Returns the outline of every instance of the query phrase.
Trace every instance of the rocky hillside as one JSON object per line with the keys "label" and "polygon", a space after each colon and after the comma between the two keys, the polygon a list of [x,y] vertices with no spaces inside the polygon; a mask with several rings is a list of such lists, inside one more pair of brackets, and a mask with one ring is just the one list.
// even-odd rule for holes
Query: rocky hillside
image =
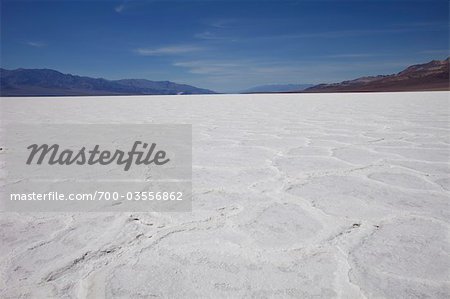
{"label": "rocky hillside", "polygon": [[413,65],[396,74],[366,77],[362,77],[354,80],[344,81],[340,83],[326,84],[321,84],[306,89],[302,92],[371,92],[394,91],[414,91],[437,90],[450,90],[449,85],[449,57],[443,61],[436,60],[423,64]]}

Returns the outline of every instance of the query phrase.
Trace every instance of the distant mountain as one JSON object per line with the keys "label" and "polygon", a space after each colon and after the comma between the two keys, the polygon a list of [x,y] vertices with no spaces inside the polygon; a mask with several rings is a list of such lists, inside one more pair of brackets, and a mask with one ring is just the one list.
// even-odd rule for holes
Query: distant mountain
{"label": "distant mountain", "polygon": [[449,58],[441,61],[436,60],[423,64],[413,65],[396,74],[388,75],[383,75],[367,77],[363,77],[353,80],[330,84],[321,84],[306,89],[302,92],[360,92],[405,91],[445,90],[450,90],[449,75]]}
{"label": "distant mountain", "polygon": [[263,85],[254,87],[241,91],[241,93],[268,93],[281,92],[285,92],[300,91],[313,86],[313,84],[273,84],[271,85]]}
{"label": "distant mountain", "polygon": [[0,69],[0,92],[1,96],[70,96],[80,95],[84,96],[91,95],[159,95],[182,94],[213,94],[213,91],[199,88],[188,85],[174,83],[169,81],[153,81],[141,79],[108,80],[100,78],[93,78],[66,74],[50,69],[20,69],[12,70]]}

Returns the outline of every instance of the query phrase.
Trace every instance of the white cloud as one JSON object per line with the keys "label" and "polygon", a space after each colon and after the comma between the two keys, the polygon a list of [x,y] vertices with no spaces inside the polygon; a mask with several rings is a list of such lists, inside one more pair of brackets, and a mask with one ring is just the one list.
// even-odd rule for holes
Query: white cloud
{"label": "white cloud", "polygon": [[42,42],[36,41],[29,41],[25,43],[27,44],[27,45],[32,47],[41,48],[46,46],[46,44]]}
{"label": "white cloud", "polygon": [[[239,42],[253,42],[256,40],[262,40],[273,41],[280,40],[303,39],[317,38],[326,39],[353,37],[363,36],[384,35],[391,34],[393,35],[398,34],[402,34],[410,32],[415,32],[419,31],[423,32],[439,30],[444,29],[440,27],[426,27],[422,28],[398,27],[399,28],[375,29],[355,29],[347,30],[329,31],[307,32],[292,34],[263,35],[259,36],[243,36],[239,37]],[[215,35],[205,32],[194,35],[196,38],[213,39]]]}
{"label": "white cloud", "polygon": [[198,33],[193,36],[196,38],[201,39],[205,39],[209,40],[210,39],[214,40],[216,39],[220,39],[217,35],[209,31],[203,31],[205,32]]}
{"label": "white cloud", "polygon": [[302,70],[302,66],[295,64],[290,64],[285,62],[273,61],[260,61],[252,59],[243,59],[239,60],[201,60],[177,62],[173,63],[174,66],[185,68],[190,74],[202,75],[206,76],[210,79],[215,77],[230,80],[237,80],[237,78],[242,78],[238,80],[247,80],[247,77],[258,78],[258,79],[265,78],[272,79],[277,76],[289,76],[294,77],[299,75]]}
{"label": "white cloud", "polygon": [[121,4],[115,7],[114,9],[117,13],[121,13],[125,8],[125,4],[123,4],[125,3]]}
{"label": "white cloud", "polygon": [[171,55],[182,54],[184,53],[195,52],[204,50],[204,48],[196,46],[188,45],[180,45],[176,46],[171,46],[156,48],[140,48],[133,50],[138,54],[144,56],[150,56]]}
{"label": "white cloud", "polygon": [[172,65],[179,67],[187,68],[189,73],[195,74],[212,75],[228,75],[236,73],[241,71],[241,66],[242,68],[243,63],[230,62],[222,61],[205,61],[197,60],[199,61],[194,61],[176,62]]}
{"label": "white cloud", "polygon": [[195,38],[204,40],[215,41],[229,41],[234,42],[238,41],[238,39],[233,37],[227,36],[219,35],[213,32],[209,31],[202,31],[204,32],[196,33],[194,36]]}

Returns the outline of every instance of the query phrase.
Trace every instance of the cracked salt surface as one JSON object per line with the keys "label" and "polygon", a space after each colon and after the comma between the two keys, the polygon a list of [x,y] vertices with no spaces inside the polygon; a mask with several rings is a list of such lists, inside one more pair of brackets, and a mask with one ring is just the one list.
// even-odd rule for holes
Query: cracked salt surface
{"label": "cracked salt surface", "polygon": [[[2,99],[2,121],[8,123],[193,123],[193,213],[2,213],[0,219],[0,298],[150,298],[154,297],[183,298],[293,297],[300,298],[450,298],[450,247],[449,243],[450,209],[450,101],[448,92],[421,92],[416,93],[171,96]],[[7,151],[1,151],[1,172],[5,171],[4,156]]]}

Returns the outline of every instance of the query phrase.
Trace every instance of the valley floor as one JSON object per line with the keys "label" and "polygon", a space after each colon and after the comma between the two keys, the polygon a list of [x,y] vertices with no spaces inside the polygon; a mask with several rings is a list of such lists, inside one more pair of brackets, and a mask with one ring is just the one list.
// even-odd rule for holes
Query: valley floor
{"label": "valley floor", "polygon": [[193,125],[193,206],[192,213],[0,213],[0,298],[241,298],[286,298],[450,298],[450,107],[449,92],[419,92],[415,93],[239,95],[48,98],[2,98],[2,123],[187,123]]}

